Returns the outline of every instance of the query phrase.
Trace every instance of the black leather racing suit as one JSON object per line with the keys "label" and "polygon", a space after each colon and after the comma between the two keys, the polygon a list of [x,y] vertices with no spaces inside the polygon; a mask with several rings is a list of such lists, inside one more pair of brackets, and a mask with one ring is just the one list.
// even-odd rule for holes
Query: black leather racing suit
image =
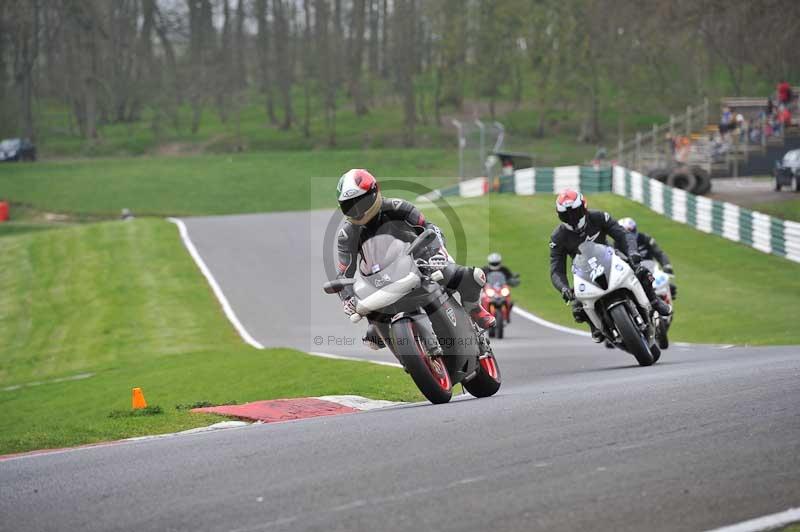
{"label": "black leather racing suit", "polygon": [[484,272],[488,274],[488,273],[493,271],[497,271],[502,272],[506,279],[510,279],[514,277],[514,273],[510,269],[503,265],[495,268],[488,264],[482,268]]}
{"label": "black leather racing suit", "polygon": [[[669,266],[669,273],[672,273],[670,260],[666,254],[659,246],[654,238],[643,232],[636,232],[637,249],[643,260],[656,260],[663,268]],[[671,280],[669,284],[671,295],[673,300],[677,298],[677,287]],[[615,247],[619,250],[624,252],[618,242],[615,242]]]}
{"label": "black leather racing suit", "polygon": [[[389,232],[402,240],[411,242],[427,228],[434,229],[441,237],[441,232],[434,224],[427,222],[423,214],[410,202],[401,199],[383,198],[380,212],[366,225],[358,225],[345,221],[337,236],[337,260],[338,278],[351,278],[355,275],[361,244],[379,232]],[[475,269],[450,263],[442,272],[444,276],[444,286],[449,289],[459,291],[464,307],[472,307],[477,304],[485,278],[482,273],[475,275]],[[339,293],[343,301],[354,295],[352,287],[347,287]],[[435,246],[442,249],[441,253],[447,257],[443,236],[440,245]]]}
{"label": "black leather racing suit", "polygon": [[[586,224],[581,232],[571,231],[561,224],[553,231],[550,241],[550,266],[551,280],[554,287],[561,293],[563,288],[569,288],[566,265],[567,257],[573,258],[577,254],[579,245],[588,239],[599,244],[607,245],[607,236],[611,236],[627,258],[632,254],[638,254],[636,238],[634,234],[626,232],[608,212],[594,211],[589,210],[587,216]],[[636,274],[648,298],[653,301],[656,297],[652,284],[652,274],[644,268],[635,268]]]}
{"label": "black leather racing suit", "polygon": [[[662,267],[671,264],[666,254],[658,245],[655,239],[643,232],[636,232],[636,242],[638,251],[643,260],[656,260]],[[625,253],[625,251],[620,244],[621,243],[615,241],[615,248]]]}

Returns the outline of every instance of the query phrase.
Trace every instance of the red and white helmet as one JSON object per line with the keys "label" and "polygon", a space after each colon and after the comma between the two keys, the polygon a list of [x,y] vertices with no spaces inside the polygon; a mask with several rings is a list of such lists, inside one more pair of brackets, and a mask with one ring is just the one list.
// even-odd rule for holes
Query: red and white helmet
{"label": "red and white helmet", "polygon": [[587,202],[582,194],[571,189],[564,189],[558,196],[556,202],[557,211],[559,218],[565,227],[570,230],[576,232],[582,231],[586,227],[587,206]]}
{"label": "red and white helmet", "polygon": [[380,210],[382,200],[377,180],[365,169],[352,169],[340,177],[337,187],[338,202],[343,213],[350,222],[359,225],[363,225],[369,222]]}

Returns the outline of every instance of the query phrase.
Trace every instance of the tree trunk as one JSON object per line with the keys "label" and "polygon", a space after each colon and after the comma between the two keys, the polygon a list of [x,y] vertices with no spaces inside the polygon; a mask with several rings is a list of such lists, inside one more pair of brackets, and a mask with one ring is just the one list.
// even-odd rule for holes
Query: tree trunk
{"label": "tree trunk", "polygon": [[369,72],[372,77],[377,77],[379,74],[379,53],[380,49],[379,32],[380,13],[378,4],[379,0],[369,0],[369,43],[368,58]]}
{"label": "tree trunk", "polygon": [[362,116],[367,114],[368,110],[361,87],[361,76],[363,57],[365,22],[365,0],[354,0],[353,5],[353,25],[352,48],[350,55],[350,92],[354,102],[356,114]]}
{"label": "tree trunk", "polygon": [[245,90],[247,83],[247,77],[245,59],[245,54],[246,46],[244,30],[244,21],[245,17],[244,0],[238,0],[236,12],[235,37],[234,42],[235,64],[236,68],[235,76],[236,88],[239,90]]}
{"label": "tree trunk", "polygon": [[157,6],[155,6],[155,13],[157,22],[155,25],[156,32],[165,54],[167,67],[172,77],[172,86],[174,93],[172,98],[169,98],[165,101],[172,102],[168,107],[174,128],[176,132],[180,131],[180,119],[179,108],[183,100],[182,90],[175,51],[170,40],[166,30],[165,25]]}
{"label": "tree trunk", "polygon": [[411,147],[415,142],[416,110],[415,106],[414,77],[414,68],[416,64],[415,19],[415,0],[396,0],[396,27],[398,31],[397,48],[395,55],[399,67],[398,80],[403,100],[404,117],[404,146]]}
{"label": "tree trunk", "polygon": [[272,0],[274,27],[273,34],[275,38],[274,44],[277,67],[277,71],[279,76],[278,85],[281,97],[284,114],[283,121],[281,122],[280,129],[287,130],[291,128],[293,121],[293,114],[291,96],[291,78],[292,74],[290,66],[290,61],[288,45],[289,45],[289,25],[286,13],[286,6],[283,0]]}
{"label": "tree trunk", "polygon": [[268,120],[271,125],[276,125],[278,121],[275,113],[273,92],[271,51],[270,42],[270,31],[267,18],[267,14],[269,10],[268,0],[256,0],[257,35],[259,67],[261,79],[260,88],[265,97],[265,103]]}
{"label": "tree trunk", "polygon": [[39,55],[39,19],[40,5],[39,0],[21,4],[14,11],[15,23],[13,27],[14,67],[14,80],[17,90],[19,102],[19,127],[27,138],[35,139],[35,132],[33,110],[33,70]]}
{"label": "tree trunk", "polygon": [[229,4],[229,0],[222,0],[223,12],[223,22],[220,51],[214,70],[212,84],[213,82],[216,103],[221,122],[225,125],[228,121],[229,103],[233,83],[236,81],[231,78],[235,76],[235,65],[232,64],[233,55],[232,50],[232,25]]}
{"label": "tree trunk", "polygon": [[315,21],[316,48],[319,67],[319,75],[323,86],[326,129],[328,136],[327,144],[331,147],[336,146],[336,83],[332,70],[336,66],[331,64],[332,56],[329,37],[330,17],[327,0],[315,0],[315,10],[316,14]]}
{"label": "tree trunk", "polygon": [[303,124],[302,129],[304,137],[308,138],[311,136],[310,125],[310,86],[313,69],[312,56],[312,42],[311,11],[310,0],[303,0],[304,18],[304,28],[302,46],[303,70],[304,108]]}
{"label": "tree trunk", "polygon": [[382,27],[381,36],[381,44],[380,65],[381,77],[387,79],[389,75],[389,54],[388,50],[389,34],[388,27],[389,29],[389,21],[388,0],[382,0],[382,12],[381,23]]}

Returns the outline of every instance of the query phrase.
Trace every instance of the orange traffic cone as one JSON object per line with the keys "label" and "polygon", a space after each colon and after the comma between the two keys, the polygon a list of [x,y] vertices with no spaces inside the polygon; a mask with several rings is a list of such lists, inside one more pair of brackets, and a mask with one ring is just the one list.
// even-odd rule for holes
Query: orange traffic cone
{"label": "orange traffic cone", "polygon": [[137,410],[135,409],[140,409],[147,408],[147,404],[143,393],[141,388],[137,387],[132,389],[132,409]]}

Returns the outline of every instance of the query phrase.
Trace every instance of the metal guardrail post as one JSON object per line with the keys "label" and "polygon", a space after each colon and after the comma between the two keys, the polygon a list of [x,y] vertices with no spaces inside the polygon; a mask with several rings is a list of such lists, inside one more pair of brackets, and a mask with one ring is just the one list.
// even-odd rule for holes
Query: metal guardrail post
{"label": "metal guardrail post", "polygon": [[709,102],[708,98],[704,98],[703,109],[703,122],[702,126],[704,130],[709,124],[708,125],[709,107]]}
{"label": "metal guardrail post", "polygon": [[485,176],[488,177],[488,170],[486,162],[485,145],[485,126],[483,122],[477,119],[473,122],[479,127],[480,136],[479,145],[479,155],[482,167],[483,167]]}
{"label": "metal guardrail post", "polygon": [[653,151],[656,155],[657,165],[660,166],[661,164],[661,150],[660,143],[658,139],[658,126],[654,123],[652,126],[652,141]]}
{"label": "metal guardrail post", "polygon": [[502,123],[497,121],[493,121],[493,126],[498,129],[499,132],[498,137],[495,143],[493,151],[496,152],[500,150],[502,146],[504,141],[505,129]]}
{"label": "metal guardrail post", "polygon": [[675,136],[675,117],[671,113],[670,117],[669,126],[670,136],[673,140]]}
{"label": "metal guardrail post", "polygon": [[686,131],[685,132],[687,137],[691,135],[691,124],[692,108],[691,106],[687,106],[686,115],[686,123],[685,127]]}
{"label": "metal guardrail post", "polygon": [[635,168],[639,171],[641,170],[640,166],[641,154],[641,138],[642,136],[640,132],[636,133],[635,159],[636,165],[635,163]]}
{"label": "metal guardrail post", "polygon": [[452,118],[451,123],[457,128],[458,134],[459,158],[459,179],[462,180],[464,179],[464,170],[463,151],[466,144],[466,140],[463,133],[463,127],[460,121]]}

